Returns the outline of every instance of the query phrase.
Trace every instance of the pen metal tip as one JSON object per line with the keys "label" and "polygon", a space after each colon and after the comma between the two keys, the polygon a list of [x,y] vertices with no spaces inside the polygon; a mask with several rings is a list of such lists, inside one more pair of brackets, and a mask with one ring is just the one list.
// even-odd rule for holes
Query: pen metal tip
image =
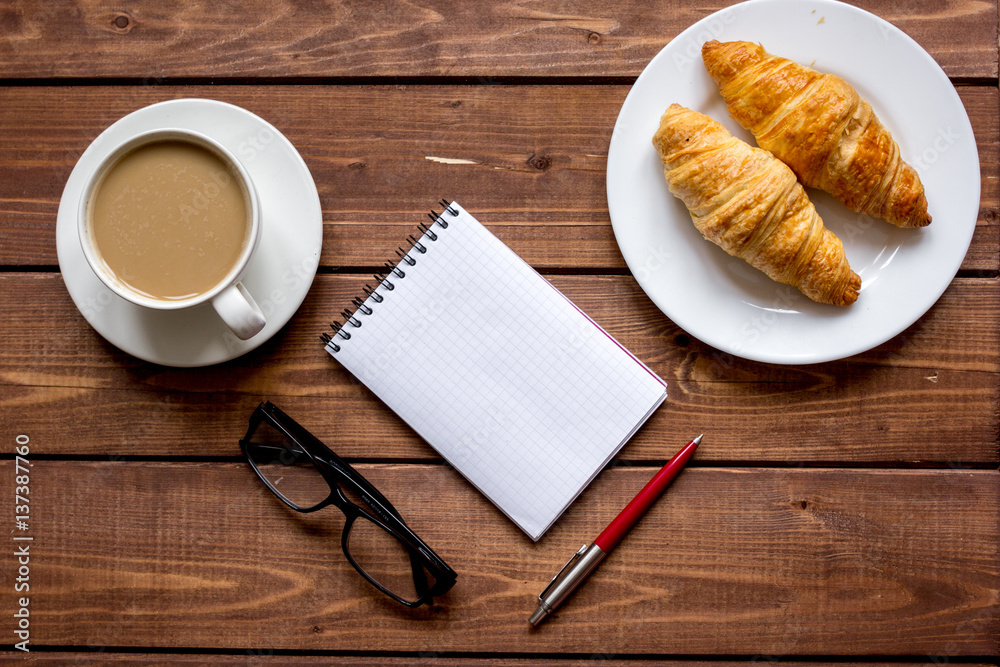
{"label": "pen metal tip", "polygon": [[701,442],[704,434],[700,434],[695,438],[691,441],[696,445],[700,445]]}
{"label": "pen metal tip", "polygon": [[532,627],[536,627],[542,623],[548,615],[548,611],[543,606],[539,606],[534,613],[530,616],[529,622]]}

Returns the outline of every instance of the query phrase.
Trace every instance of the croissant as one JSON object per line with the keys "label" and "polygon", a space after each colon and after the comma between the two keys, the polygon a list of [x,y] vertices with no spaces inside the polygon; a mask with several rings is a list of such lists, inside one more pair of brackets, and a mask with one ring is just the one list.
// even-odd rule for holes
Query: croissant
{"label": "croissant", "polygon": [[796,287],[813,301],[843,306],[853,303],[858,297],[861,279],[849,266],[840,240],[826,228],[794,174],[787,166],[766,151],[752,146],[733,136],[720,124],[709,117],[673,103],[662,116],[653,143],[664,165],[669,190],[686,204],[695,225],[702,235],[732,255],[743,259],[775,280]]}
{"label": "croissant", "polygon": [[838,76],[823,73],[767,53],[761,45],[744,42],[720,42],[713,40],[703,44],[702,56],[709,75],[717,84],[732,117],[755,136],[759,145],[787,164],[804,184],[828,192],[851,210],[881,218],[900,227],[923,227],[930,223],[924,189],[915,170],[901,159],[899,148],[889,132],[854,88]]}

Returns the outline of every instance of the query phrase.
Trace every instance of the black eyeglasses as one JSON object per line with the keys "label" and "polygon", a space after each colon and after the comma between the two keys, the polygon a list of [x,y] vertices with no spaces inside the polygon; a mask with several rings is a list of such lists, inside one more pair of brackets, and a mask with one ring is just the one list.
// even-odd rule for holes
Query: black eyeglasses
{"label": "black eyeglasses", "polygon": [[260,478],[274,494],[292,509],[302,512],[313,512],[333,504],[339,508],[346,518],[341,540],[344,553],[351,565],[376,588],[403,605],[417,607],[446,592],[455,584],[457,574],[408,527],[392,504],[360,474],[315,437],[271,403],[263,402],[252,414],[246,437],[239,442],[244,455]]}

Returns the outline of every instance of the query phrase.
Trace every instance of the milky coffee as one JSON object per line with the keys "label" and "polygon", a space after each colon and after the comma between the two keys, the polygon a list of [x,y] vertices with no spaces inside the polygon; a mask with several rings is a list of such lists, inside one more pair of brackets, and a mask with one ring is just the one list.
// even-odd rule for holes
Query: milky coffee
{"label": "milky coffee", "polygon": [[110,168],[91,196],[87,211],[87,221],[92,242],[111,273],[133,291],[159,300],[179,300],[206,293],[221,282],[239,260],[250,235],[252,222],[246,194],[239,177],[221,158],[205,148],[187,141],[169,139],[156,141],[132,149]]}

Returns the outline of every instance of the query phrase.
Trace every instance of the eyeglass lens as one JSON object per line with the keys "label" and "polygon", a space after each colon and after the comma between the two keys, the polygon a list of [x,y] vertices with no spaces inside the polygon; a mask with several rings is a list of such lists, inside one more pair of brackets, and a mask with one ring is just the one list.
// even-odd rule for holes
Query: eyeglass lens
{"label": "eyeglass lens", "polygon": [[410,602],[416,602],[434,584],[432,576],[417,562],[415,571],[409,550],[394,536],[376,524],[364,514],[360,514],[352,524],[348,537],[347,550],[358,566],[382,586],[400,598]]}
{"label": "eyeglass lens", "polygon": [[308,509],[324,501],[331,493],[330,486],[313,462],[297,442],[288,438],[283,432],[264,421],[257,428],[247,445],[247,454],[260,474],[286,501],[299,508]]}

